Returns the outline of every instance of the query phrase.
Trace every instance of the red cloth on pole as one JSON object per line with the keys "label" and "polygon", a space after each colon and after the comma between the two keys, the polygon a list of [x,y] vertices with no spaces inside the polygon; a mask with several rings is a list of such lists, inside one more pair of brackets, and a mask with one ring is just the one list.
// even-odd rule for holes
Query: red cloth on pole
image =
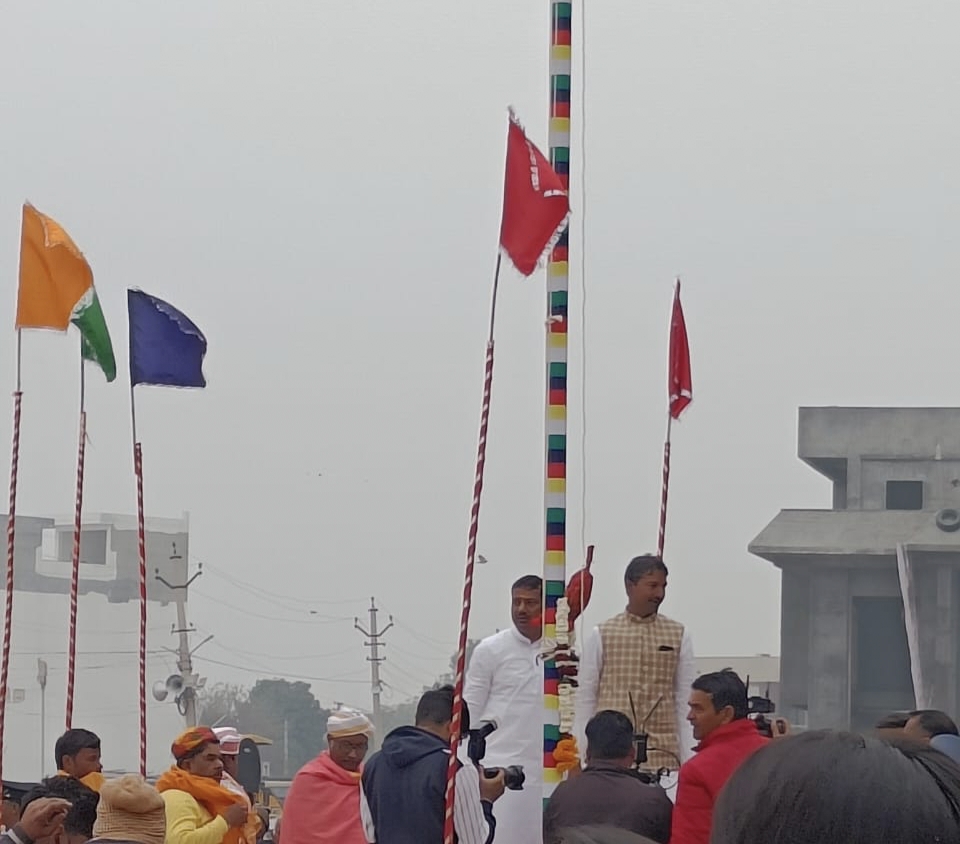
{"label": "red cloth on pole", "polygon": [[528,138],[511,112],[508,133],[500,243],[510,260],[523,275],[528,276],[535,271],[540,260],[563,232],[569,212],[569,198],[562,181],[546,158]]}
{"label": "red cloth on pole", "polygon": [[690,355],[686,327],[680,297],[680,283],[678,279],[676,288],[671,321],[669,351],[669,370],[668,391],[670,416],[674,419],[678,419],[682,412],[692,402],[692,385]]}

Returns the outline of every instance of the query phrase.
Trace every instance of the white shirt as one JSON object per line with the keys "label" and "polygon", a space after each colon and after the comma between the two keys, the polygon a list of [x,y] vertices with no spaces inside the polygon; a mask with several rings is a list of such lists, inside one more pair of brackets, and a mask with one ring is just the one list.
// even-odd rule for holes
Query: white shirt
{"label": "white shirt", "polygon": [[[576,701],[575,735],[583,757],[586,747],[585,727],[588,721],[596,714],[599,684],[603,661],[602,640],[599,627],[595,627],[586,639],[582,650],[579,671],[579,684]],[[694,740],[692,726],[686,719],[688,711],[688,701],[692,684],[697,677],[692,640],[685,627],[679,652],[674,684],[678,744],[681,763],[693,757]],[[646,713],[637,713],[639,718],[643,718]]]}
{"label": "white shirt", "polygon": [[[479,789],[479,774],[476,768],[468,764],[457,771],[454,794],[454,828],[460,844],[486,844],[490,831],[488,822],[483,813]],[[365,837],[369,844],[376,844],[376,834],[372,815],[363,788],[360,788],[360,811]]]}
{"label": "white shirt", "polygon": [[493,809],[496,820],[496,841],[506,844],[541,844],[543,792],[542,783],[544,703],[543,692],[543,664],[540,660],[542,641],[531,642],[512,626],[483,640],[473,650],[462,696],[469,707],[471,726],[477,727],[481,721],[496,721],[498,728],[487,737],[487,753],[482,765],[486,767],[499,767],[518,764],[523,766],[526,780],[522,791],[507,791],[496,802]]}

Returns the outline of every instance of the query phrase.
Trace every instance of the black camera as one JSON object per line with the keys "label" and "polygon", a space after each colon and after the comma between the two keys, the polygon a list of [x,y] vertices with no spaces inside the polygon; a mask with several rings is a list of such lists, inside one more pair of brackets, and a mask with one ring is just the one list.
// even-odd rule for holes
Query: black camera
{"label": "black camera", "polygon": [[[748,700],[748,718],[752,720],[760,734],[773,739],[774,731],[774,723],[765,716],[772,715],[775,711],[775,704],[771,699],[761,696],[750,696]],[[777,719],[778,732],[783,733],[786,724],[781,719]]]}
{"label": "black camera", "polygon": [[[497,729],[498,724],[494,721],[482,722],[477,728],[469,730],[468,737],[467,755],[472,762],[479,767],[486,753],[486,738]],[[501,768],[481,768],[485,778],[494,778],[502,770],[504,774],[505,789],[518,791],[523,789],[525,781],[525,774],[522,765],[511,765]]]}

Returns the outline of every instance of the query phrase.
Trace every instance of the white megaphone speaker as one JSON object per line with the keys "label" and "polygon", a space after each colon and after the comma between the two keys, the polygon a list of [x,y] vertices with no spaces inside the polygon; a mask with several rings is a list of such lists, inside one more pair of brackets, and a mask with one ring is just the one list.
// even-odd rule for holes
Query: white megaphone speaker
{"label": "white megaphone speaker", "polygon": [[168,677],[166,681],[158,681],[153,685],[152,693],[155,699],[159,702],[165,701],[170,694],[176,699],[184,689],[184,682],[181,676],[176,674]]}

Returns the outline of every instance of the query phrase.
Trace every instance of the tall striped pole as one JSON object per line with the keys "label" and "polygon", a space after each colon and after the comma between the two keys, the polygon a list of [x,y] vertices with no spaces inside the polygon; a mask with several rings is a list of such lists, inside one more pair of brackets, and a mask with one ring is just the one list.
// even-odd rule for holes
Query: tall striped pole
{"label": "tall striped pole", "polygon": [[[557,637],[556,623],[557,603],[564,595],[566,574],[567,379],[568,297],[569,280],[568,263],[568,230],[564,230],[547,261],[546,402],[545,425],[545,547],[543,569],[544,591],[543,635],[545,640],[555,641]],[[551,0],[550,83],[550,104],[548,141],[550,162],[569,191],[572,3],[567,0]],[[546,802],[562,778],[554,758],[554,751],[560,738],[558,672],[555,660],[544,659],[544,752],[543,795]]]}

